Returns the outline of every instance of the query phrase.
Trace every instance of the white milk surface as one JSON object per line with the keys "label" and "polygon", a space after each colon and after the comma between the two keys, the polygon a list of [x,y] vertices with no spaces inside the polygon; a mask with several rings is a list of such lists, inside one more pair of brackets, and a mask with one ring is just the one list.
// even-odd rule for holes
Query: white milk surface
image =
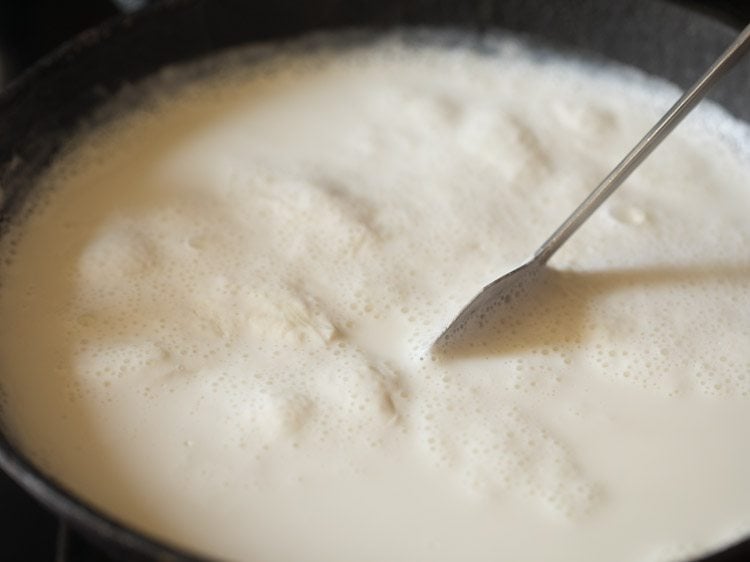
{"label": "white milk surface", "polygon": [[218,558],[259,561],[666,561],[703,553],[750,533],[750,133],[715,107],[700,107],[551,260],[557,271],[518,322],[490,325],[476,346],[437,356],[429,352],[433,340],[477,290],[530,255],[678,96],[674,88],[630,70],[587,65],[531,54],[515,42],[499,42],[484,51],[390,38],[353,47],[298,49],[212,74],[202,82],[149,89],[150,102],[80,140],[44,179],[36,203],[2,243],[5,259],[0,278],[0,384],[4,416],[26,453],[65,486],[115,518],[162,540]]}

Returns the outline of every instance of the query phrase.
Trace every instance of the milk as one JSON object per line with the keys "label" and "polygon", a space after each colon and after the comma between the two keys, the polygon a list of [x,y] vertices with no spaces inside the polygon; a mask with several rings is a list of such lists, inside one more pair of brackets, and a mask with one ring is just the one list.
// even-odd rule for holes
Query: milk
{"label": "milk", "polygon": [[535,53],[513,40],[491,41],[484,54],[466,46],[414,45],[396,36],[349,47],[281,48],[249,66],[225,59],[208,80],[185,82],[190,70],[175,70],[141,87],[151,101],[80,137],[40,183],[39,195],[5,240],[0,301],[3,415],[24,451],[56,480],[114,518],[163,541],[222,559],[265,561],[672,560],[703,553],[749,533],[750,321],[749,129],[710,105],[699,108],[555,256],[546,288],[517,321],[494,320],[473,348],[452,354],[433,355],[430,343],[482,286],[525,260],[678,96],[672,87],[628,69],[598,67]]}

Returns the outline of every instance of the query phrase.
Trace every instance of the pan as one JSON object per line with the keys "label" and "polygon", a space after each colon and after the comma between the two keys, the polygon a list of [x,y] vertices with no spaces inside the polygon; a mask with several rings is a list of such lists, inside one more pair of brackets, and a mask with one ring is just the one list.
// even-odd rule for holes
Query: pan
{"label": "pan", "polygon": [[[656,0],[452,0],[342,0],[247,2],[240,0],[174,0],[151,5],[136,13],[120,16],[77,37],[35,65],[0,94],[0,226],[13,216],[30,192],[36,178],[45,170],[75,129],[120,90],[161,68],[247,43],[291,38],[310,31],[361,28],[377,30],[408,26],[464,28],[480,33],[507,30],[539,39],[549,45],[635,66],[685,87],[706,68],[737,33],[732,24],[680,5]],[[198,561],[202,558],[128,528],[81,500],[29,461],[4,427],[0,411],[0,467],[44,505],[117,557],[129,560],[167,560]],[[746,60],[719,84],[710,96],[739,118],[750,122],[750,64]],[[750,538],[704,559],[713,562],[750,559]]]}

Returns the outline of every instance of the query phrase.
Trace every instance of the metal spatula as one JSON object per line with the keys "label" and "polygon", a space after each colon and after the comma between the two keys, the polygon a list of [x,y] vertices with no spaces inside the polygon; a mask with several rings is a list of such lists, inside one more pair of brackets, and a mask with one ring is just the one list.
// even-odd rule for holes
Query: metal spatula
{"label": "metal spatula", "polygon": [[529,261],[489,284],[471,301],[467,304],[433,344],[433,349],[439,351],[446,350],[459,342],[463,343],[483,328],[486,321],[503,313],[504,308],[517,305],[521,300],[529,297],[541,284],[536,282],[542,278],[549,259],[590,216],[630,175],[697,104],[707,92],[750,48],[750,25],[747,25],[737,38],[694,85],[686,91],[670,109],[627,155],[541,246]]}

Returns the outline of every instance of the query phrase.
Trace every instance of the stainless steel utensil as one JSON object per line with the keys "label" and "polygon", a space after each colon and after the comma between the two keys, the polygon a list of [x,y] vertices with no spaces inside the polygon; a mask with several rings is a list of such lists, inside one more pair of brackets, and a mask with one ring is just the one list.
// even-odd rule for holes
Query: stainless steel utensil
{"label": "stainless steel utensil", "polygon": [[502,313],[504,308],[516,307],[538,287],[549,259],[591,215],[631,174],[698,103],[708,91],[750,48],[750,24],[743,29],[735,40],[698,80],[681,97],[626,156],[540,247],[529,261],[484,287],[478,295],[464,307],[433,344],[433,349],[439,351],[447,350],[459,342],[463,343],[481,330],[488,319]]}

